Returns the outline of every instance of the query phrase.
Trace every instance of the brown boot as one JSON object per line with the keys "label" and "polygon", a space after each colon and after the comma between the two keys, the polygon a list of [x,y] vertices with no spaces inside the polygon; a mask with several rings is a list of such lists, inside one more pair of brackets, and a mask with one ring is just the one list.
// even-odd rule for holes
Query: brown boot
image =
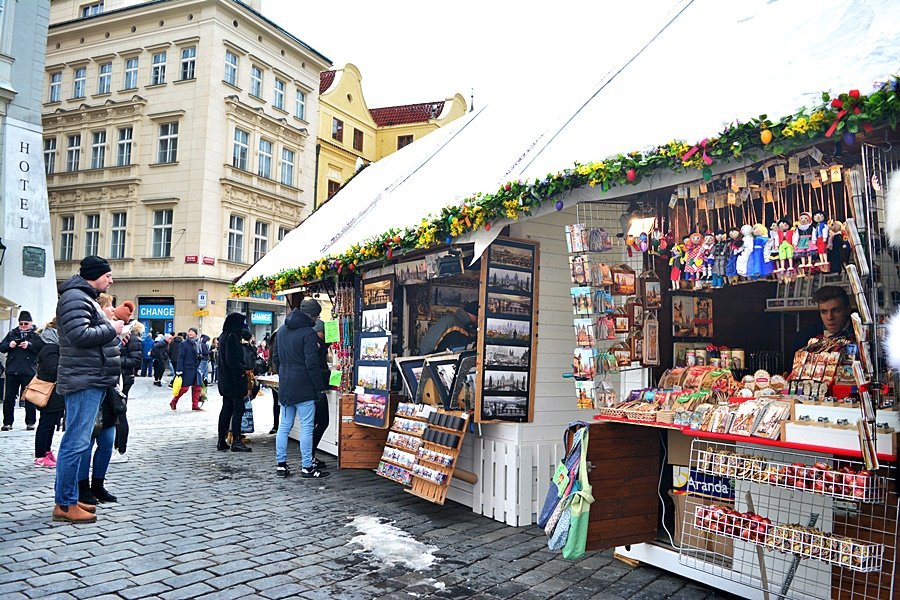
{"label": "brown boot", "polygon": [[91,514],[96,513],[96,505],[93,505],[81,502],[76,503],[79,508]]}
{"label": "brown boot", "polygon": [[96,515],[87,512],[83,510],[77,505],[67,506],[55,505],[52,515],[52,520],[55,521],[77,523],[94,523],[96,520]]}

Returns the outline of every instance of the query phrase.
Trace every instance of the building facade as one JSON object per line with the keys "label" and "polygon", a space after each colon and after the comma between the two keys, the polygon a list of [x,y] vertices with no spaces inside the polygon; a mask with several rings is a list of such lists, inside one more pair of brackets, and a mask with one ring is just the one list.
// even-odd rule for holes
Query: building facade
{"label": "building facade", "polygon": [[35,322],[42,325],[55,315],[56,286],[46,184],[43,171],[41,121],[42,79],[36,75],[44,71],[45,45],[50,9],[50,0],[21,1],[17,0],[0,0],[0,158],[0,183],[4,192],[0,232],[0,334],[5,334],[8,328],[13,327],[20,309],[30,311]]}
{"label": "building facade", "polygon": [[75,272],[82,257],[95,253],[107,257],[113,266],[116,300],[133,299],[138,306],[138,317],[153,333],[179,331],[198,325],[212,336],[217,334],[227,313],[238,309],[254,321],[258,337],[278,326],[284,308],[282,298],[229,299],[228,284],[301,222],[313,208],[319,78],[331,61],[259,14],[259,0],[243,3],[232,0],[164,0],[128,6],[124,0],[93,2],[54,0],[51,6],[43,96],[43,147],[57,271],[61,279]]}
{"label": "building facade", "polygon": [[357,171],[359,167],[378,160],[465,114],[468,107],[465,100],[459,93],[448,99],[433,102],[369,109],[364,99],[361,73],[355,65],[348,63],[343,68],[323,72],[320,77],[317,158],[316,207],[320,206],[334,195]]}

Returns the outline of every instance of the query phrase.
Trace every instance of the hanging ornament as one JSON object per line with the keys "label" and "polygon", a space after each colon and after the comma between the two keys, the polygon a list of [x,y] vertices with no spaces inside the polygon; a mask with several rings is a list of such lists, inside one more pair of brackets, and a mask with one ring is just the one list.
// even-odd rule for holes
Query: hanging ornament
{"label": "hanging ornament", "polygon": [[559,200],[555,203],[555,207],[556,211],[562,211],[564,207],[564,205],[563,201]]}
{"label": "hanging ornament", "polygon": [[773,135],[771,131],[766,129],[761,132],[760,137],[761,141],[764,145],[768,145],[773,140]]}
{"label": "hanging ornament", "polygon": [[399,245],[401,241],[401,237],[398,235],[396,235],[393,239],[394,243],[398,245]]}
{"label": "hanging ornament", "polygon": [[454,239],[450,236],[446,236],[448,237],[444,240],[447,245],[451,245],[453,240]]}
{"label": "hanging ornament", "polygon": [[492,226],[491,222],[487,222],[485,225],[485,229],[486,231],[490,231],[492,227]]}
{"label": "hanging ornament", "polygon": [[712,171],[710,167],[704,167],[701,172],[703,180],[707,182],[711,180],[712,176]]}
{"label": "hanging ornament", "polygon": [[636,179],[636,170],[633,168],[629,168],[626,172],[626,179],[628,182],[633,183]]}
{"label": "hanging ornament", "polygon": [[639,242],[638,246],[641,252],[646,252],[649,247],[648,241],[648,237],[646,233],[641,233],[639,237]]}
{"label": "hanging ornament", "polygon": [[856,141],[856,136],[855,134],[850,132],[846,132],[843,136],[843,140],[846,145],[853,145]]}

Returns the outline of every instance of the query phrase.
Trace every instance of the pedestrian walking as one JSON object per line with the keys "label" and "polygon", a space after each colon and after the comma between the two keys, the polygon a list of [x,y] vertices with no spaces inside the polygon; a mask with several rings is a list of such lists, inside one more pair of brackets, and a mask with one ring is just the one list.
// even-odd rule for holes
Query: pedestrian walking
{"label": "pedestrian walking", "polygon": [[[47,405],[38,409],[40,414],[35,435],[35,456],[34,465],[40,467],[55,468],[57,463],[56,457],[52,451],[52,443],[55,429],[59,426],[65,411],[65,403],[63,398],[54,387]],[[59,338],[56,326],[56,317],[45,325],[40,334],[41,339],[44,343],[37,357],[36,368],[36,376],[43,381],[56,382],[57,378],[59,362]]]}
{"label": "pedestrian walking", "polygon": [[142,336],[141,340],[142,346],[142,363],[140,371],[140,376],[143,377],[151,376],[153,372],[153,358],[151,354],[155,341],[151,334],[149,333]]}
{"label": "pedestrian walking", "polygon": [[151,350],[151,355],[153,359],[153,367],[154,385],[158,387],[162,386],[161,380],[166,366],[169,362],[168,353],[168,346],[166,338],[163,334],[159,334],[157,337]]}
{"label": "pedestrian walking", "polygon": [[313,435],[316,401],[323,389],[322,374],[317,344],[318,336],[312,329],[321,310],[319,303],[311,298],[306,298],[290,314],[277,332],[278,343],[276,349],[279,366],[279,401],[282,407],[276,438],[276,477],[287,477],[290,473],[287,458],[288,435],[298,414],[300,422],[300,438],[299,443],[302,459],[301,478],[327,478],[329,473],[315,467],[313,459]]}
{"label": "pedestrian walking", "polygon": [[209,384],[210,349],[210,339],[208,335],[202,334],[198,340],[199,355],[200,359],[199,372],[203,387]]}
{"label": "pedestrian walking", "polygon": [[108,290],[113,281],[111,268],[107,260],[98,256],[88,256],[81,261],[79,272],[60,285],[57,312],[60,354],[56,391],[64,397],[66,408],[66,429],[60,444],[56,469],[54,520],[74,522],[93,522],[97,519],[90,506],[78,502],[79,467],[84,453],[90,449],[93,426],[101,404],[109,386],[115,385],[120,376],[120,362],[117,336],[121,334],[124,324],[121,320],[108,320],[96,302],[99,294]]}
{"label": "pedestrian walking", "polygon": [[173,411],[177,410],[177,402],[189,387],[191,390],[192,410],[198,411],[202,409],[199,405],[202,385],[202,380],[199,373],[199,367],[201,360],[200,342],[198,338],[198,329],[191,327],[186,334],[186,339],[178,345],[178,356],[177,361],[178,369],[175,374],[180,375],[182,379],[181,387],[171,400],[170,406]]}
{"label": "pedestrian walking", "polygon": [[[123,336],[121,341],[120,348],[122,392],[125,398],[126,408],[130,391],[135,381],[136,373],[143,363],[143,345],[141,337],[145,326],[137,320],[133,325],[130,334]],[[126,454],[129,429],[127,418],[127,413],[119,415],[113,445],[114,452],[110,460],[111,463],[123,463],[129,461]],[[120,316],[117,311],[116,316]]]}
{"label": "pedestrian walking", "polygon": [[32,404],[21,400],[22,393],[35,374],[36,360],[43,343],[33,325],[31,314],[27,311],[22,311],[19,316],[18,325],[9,332],[0,343],[0,352],[6,353],[6,381],[3,405],[3,424],[0,430],[10,431],[14,422],[16,402],[25,407],[25,422],[27,430],[34,430],[36,421],[36,407]]}
{"label": "pedestrian walking", "polygon": [[[243,413],[244,402],[248,392],[248,379],[244,364],[241,342],[241,333],[245,326],[245,316],[240,313],[230,313],[225,320],[222,333],[219,337],[217,346],[218,354],[217,366],[218,390],[222,397],[223,403],[218,422],[218,434],[217,451],[247,452],[252,450],[241,441],[241,417]],[[230,429],[232,436],[231,447],[225,440]]]}
{"label": "pedestrian walking", "polygon": [[[178,364],[179,354],[179,349],[181,344],[188,335],[184,332],[180,332],[170,339],[168,346],[168,355],[169,359],[170,375],[174,378],[180,370],[180,365]],[[167,386],[172,387],[173,383],[171,379]]]}
{"label": "pedestrian walking", "polygon": [[210,343],[210,361],[211,377],[209,383],[216,383],[218,379],[218,338],[213,338]]}

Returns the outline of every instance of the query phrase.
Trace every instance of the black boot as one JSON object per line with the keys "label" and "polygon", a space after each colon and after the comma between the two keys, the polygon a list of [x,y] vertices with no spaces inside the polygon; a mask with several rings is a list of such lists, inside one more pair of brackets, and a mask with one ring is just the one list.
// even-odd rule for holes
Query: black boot
{"label": "black boot", "polygon": [[228,451],[230,447],[224,439],[220,439],[217,443],[217,451]]}
{"label": "black boot", "polygon": [[109,493],[104,487],[104,479],[93,478],[90,489],[98,501],[102,503],[113,502],[117,502],[117,497]]}
{"label": "black boot", "polygon": [[78,482],[78,488],[79,492],[78,497],[78,501],[85,504],[96,505],[98,504],[98,500],[92,492],[89,480],[83,480]]}
{"label": "black boot", "polygon": [[240,438],[232,442],[231,449],[232,452],[251,452],[252,450],[250,447],[246,446]]}

